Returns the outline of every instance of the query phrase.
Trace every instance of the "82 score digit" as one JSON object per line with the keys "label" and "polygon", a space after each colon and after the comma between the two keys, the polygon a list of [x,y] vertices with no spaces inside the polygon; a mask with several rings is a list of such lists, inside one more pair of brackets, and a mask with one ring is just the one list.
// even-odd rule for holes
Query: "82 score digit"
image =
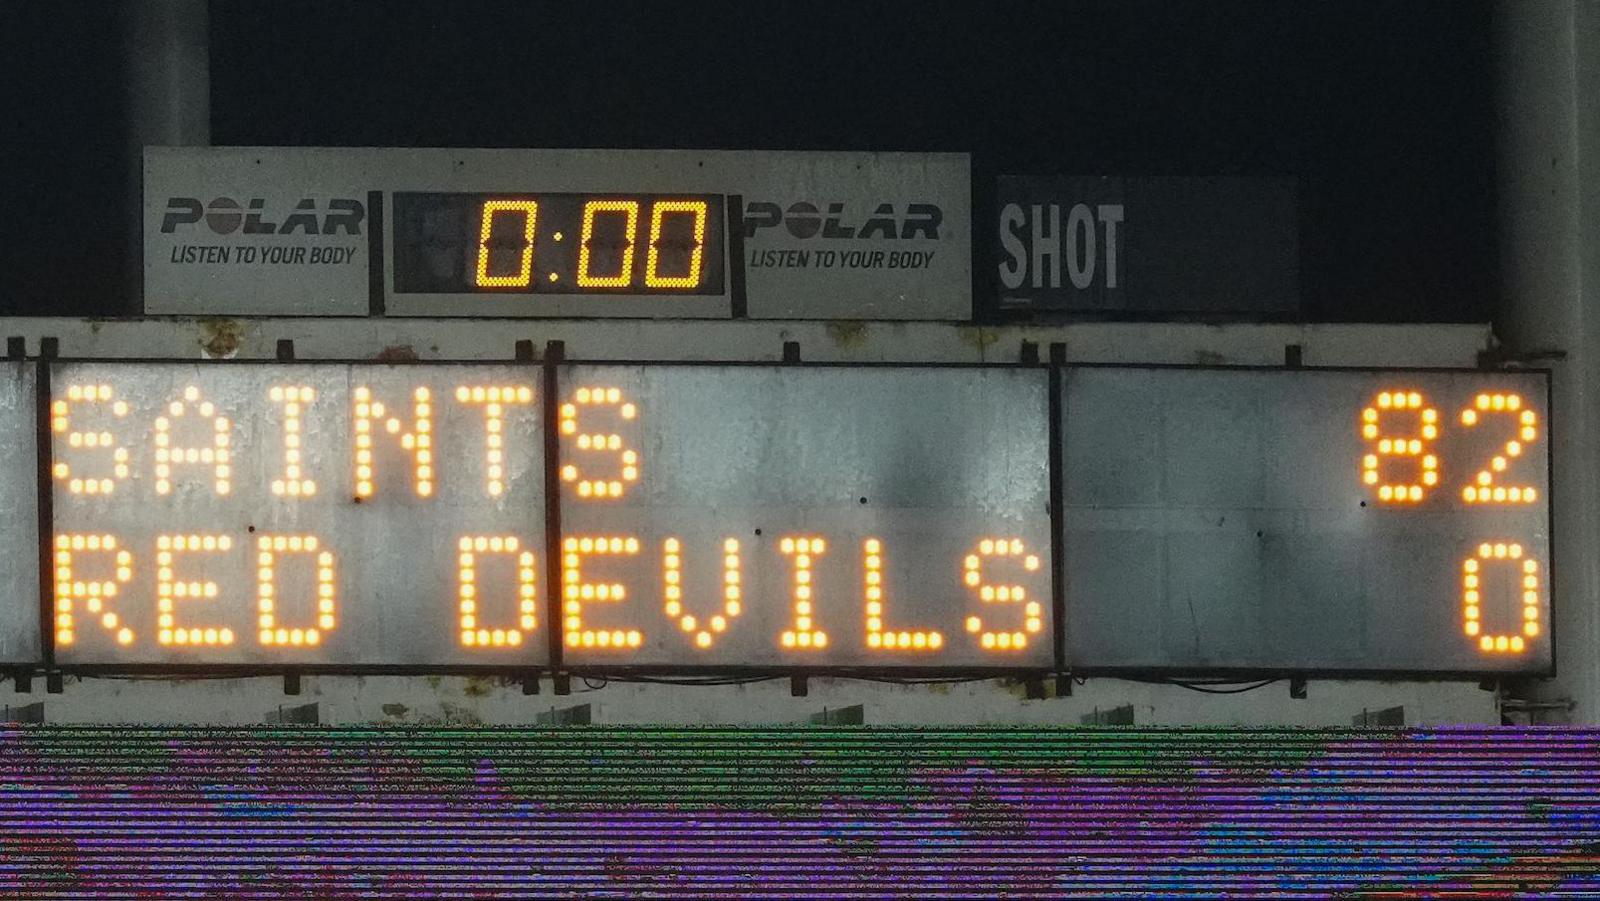
{"label": "82 score digit", "polygon": [[[1513,464],[1538,450],[1540,417],[1522,393],[1501,390],[1479,391],[1452,417],[1444,417],[1425,391],[1404,388],[1378,392],[1360,414],[1359,432],[1368,449],[1361,460],[1361,481],[1380,505],[1403,506],[1420,504],[1433,497],[1436,489],[1457,490],[1462,503],[1480,509],[1533,505],[1540,499],[1540,488],[1516,478]],[[1522,653],[1543,632],[1541,608],[1542,567],[1536,556],[1526,553],[1522,543],[1531,537],[1494,534],[1461,561],[1461,630],[1484,654]],[[1498,424],[1504,425],[1490,440],[1496,444],[1486,455],[1462,467],[1468,476],[1445,481],[1449,473],[1435,443]],[[1517,603],[1517,617],[1497,627],[1488,624],[1485,608],[1508,595]],[[1393,476],[1393,469],[1411,465],[1410,480]],[[1407,420],[1412,429],[1392,428],[1396,418]],[[1488,591],[1491,578],[1497,583],[1493,595]],[[1498,574],[1509,570],[1510,584]],[[1457,431],[1445,432],[1448,423]]]}

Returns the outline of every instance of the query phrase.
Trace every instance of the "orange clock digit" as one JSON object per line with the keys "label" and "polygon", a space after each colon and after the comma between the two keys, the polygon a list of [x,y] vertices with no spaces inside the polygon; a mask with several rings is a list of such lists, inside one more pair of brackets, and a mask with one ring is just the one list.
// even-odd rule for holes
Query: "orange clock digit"
{"label": "orange clock digit", "polygon": [[[699,286],[703,275],[702,266],[709,207],[705,201],[693,200],[669,201],[657,201],[652,207],[650,241],[647,254],[646,287],[675,288],[693,288]],[[680,275],[662,275],[659,266],[663,226],[666,215],[691,215],[693,244],[690,250],[687,273]]]}
{"label": "orange clock digit", "polygon": [[[623,287],[631,283],[639,207],[638,201],[618,200],[599,200],[586,203],[583,215],[577,279],[578,285],[586,287]],[[591,272],[593,234],[596,216],[601,213],[619,213],[624,214],[623,237],[626,242],[622,250],[617,274],[612,275],[596,275]]]}
{"label": "orange clock digit", "polygon": [[[525,287],[530,285],[536,230],[538,203],[530,200],[488,200],[482,207],[476,271],[476,284],[481,287]],[[490,275],[489,270],[491,251],[490,245],[495,215],[502,212],[522,214],[524,218],[522,240],[523,244],[516,273],[505,275]]]}

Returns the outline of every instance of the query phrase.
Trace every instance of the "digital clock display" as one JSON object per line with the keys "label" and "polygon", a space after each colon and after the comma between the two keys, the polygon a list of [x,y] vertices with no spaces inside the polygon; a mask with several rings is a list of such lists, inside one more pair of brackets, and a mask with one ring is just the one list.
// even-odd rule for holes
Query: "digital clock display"
{"label": "digital clock display", "polygon": [[393,285],[395,294],[721,295],[724,291],[724,197],[704,194],[452,193],[397,192],[393,196]]}

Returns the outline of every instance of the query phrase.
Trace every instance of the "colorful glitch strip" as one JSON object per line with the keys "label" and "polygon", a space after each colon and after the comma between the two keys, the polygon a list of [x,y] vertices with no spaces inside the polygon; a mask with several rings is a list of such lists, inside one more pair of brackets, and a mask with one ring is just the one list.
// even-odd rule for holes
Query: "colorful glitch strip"
{"label": "colorful glitch strip", "polygon": [[118,728],[24,727],[0,731],[0,891],[6,898],[453,899],[561,897],[810,898],[1064,897],[1518,897],[1600,893],[1600,729],[1462,728],[1408,731],[703,728],[429,729]]}

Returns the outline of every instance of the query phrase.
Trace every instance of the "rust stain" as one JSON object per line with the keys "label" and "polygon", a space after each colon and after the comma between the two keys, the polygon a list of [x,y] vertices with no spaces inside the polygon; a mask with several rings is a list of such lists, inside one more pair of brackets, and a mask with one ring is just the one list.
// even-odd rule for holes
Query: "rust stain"
{"label": "rust stain", "polygon": [[392,345],[385,348],[375,355],[374,361],[384,363],[416,362],[421,359],[412,345]]}
{"label": "rust stain", "polygon": [[998,330],[974,326],[964,326],[958,329],[962,342],[976,349],[982,354],[986,353],[987,349],[999,341],[1000,337]]}
{"label": "rust stain", "polygon": [[230,358],[236,355],[242,342],[243,324],[237,320],[224,318],[203,318],[198,321],[201,331],[201,336],[198,342],[204,353],[208,358],[221,359]]}
{"label": "rust stain", "polygon": [[868,337],[869,328],[867,323],[862,321],[831,321],[826,324],[825,329],[830,338],[837,347],[848,350],[858,348],[866,344]]}

